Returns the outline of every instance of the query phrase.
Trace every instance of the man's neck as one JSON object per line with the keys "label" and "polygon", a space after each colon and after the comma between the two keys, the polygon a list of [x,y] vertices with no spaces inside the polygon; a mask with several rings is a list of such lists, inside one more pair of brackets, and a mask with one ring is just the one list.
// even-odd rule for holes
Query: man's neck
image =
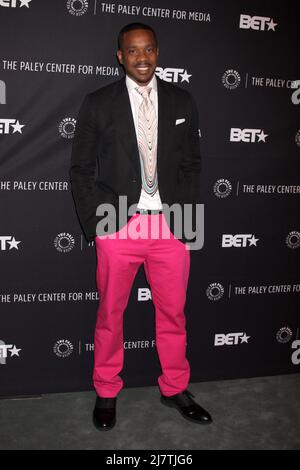
{"label": "man's neck", "polygon": [[154,73],[153,75],[151,79],[151,80],[146,83],[140,83],[136,82],[133,78],[126,74],[126,79],[127,83],[129,83],[131,87],[145,87],[151,84],[152,82],[152,88],[156,89],[157,88],[156,81],[156,76]]}

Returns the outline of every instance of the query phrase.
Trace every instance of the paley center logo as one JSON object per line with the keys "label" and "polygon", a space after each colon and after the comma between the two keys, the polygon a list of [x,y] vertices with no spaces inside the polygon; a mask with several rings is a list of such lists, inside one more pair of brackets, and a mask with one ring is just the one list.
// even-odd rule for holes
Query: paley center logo
{"label": "paley center logo", "polygon": [[25,7],[29,8],[30,6],[30,2],[33,0],[0,0],[0,6],[5,7],[17,8],[18,7]]}
{"label": "paley center logo", "polygon": [[85,14],[88,10],[88,1],[86,0],[68,0],[67,3],[67,8],[70,14],[74,15],[75,16],[81,16]]}
{"label": "paley center logo", "polygon": [[257,246],[257,242],[259,239],[254,237],[256,236],[255,235],[249,234],[239,234],[235,235],[227,234],[223,234],[222,239],[222,247],[226,248],[231,247],[240,248],[244,248],[250,246]]}
{"label": "paley center logo", "polygon": [[264,31],[266,30],[266,26],[268,27],[267,31],[275,31],[275,27],[276,27],[278,23],[273,22],[273,18],[261,16],[251,16],[247,14],[241,14],[240,17],[239,29],[248,29]]}
{"label": "paley center logo", "polygon": [[[0,134],[13,134],[17,132],[21,134],[22,134],[22,128],[26,125],[24,124],[20,124],[19,120],[15,119],[0,119]],[[14,130],[11,132],[12,128]]]}
{"label": "paley center logo", "polygon": [[56,356],[60,358],[64,358],[68,357],[73,353],[74,347],[72,343],[68,340],[64,339],[60,339],[62,340],[59,340],[54,344],[53,351]]}
{"label": "paley center logo", "polygon": [[279,329],[276,334],[276,339],[279,343],[284,344],[288,342],[289,342],[292,337],[293,334],[291,329],[288,327],[286,326]]}
{"label": "paley center logo", "polygon": [[[0,365],[5,365],[8,357],[12,357],[15,356],[19,357],[19,352],[23,349],[18,349],[15,345],[11,344],[7,344],[2,340],[0,340]],[[9,355],[10,352],[10,356]]]}
{"label": "paley center logo", "polygon": [[220,198],[224,198],[228,197],[231,193],[232,189],[232,185],[230,181],[227,179],[221,178],[215,183],[213,189],[215,196],[219,197]]}
{"label": "paley center logo", "polygon": [[229,346],[236,345],[244,343],[248,343],[250,336],[247,336],[246,333],[242,332],[239,332],[235,333],[231,333],[223,334],[225,333],[215,334],[214,345],[217,346],[222,346],[226,345]]}
{"label": "paley center logo", "polygon": [[190,83],[190,77],[192,77],[192,74],[188,74],[186,69],[180,68],[167,68],[157,67],[155,72],[158,77],[165,81],[170,82],[177,83],[181,83],[185,82]]}
{"label": "paley center logo", "polygon": [[300,232],[298,231],[292,231],[287,235],[286,239],[286,243],[287,247],[292,249],[296,249],[300,247]]}
{"label": "paley center logo", "polygon": [[206,294],[209,300],[213,301],[217,301],[221,299],[223,297],[224,293],[224,288],[222,284],[213,282],[215,283],[211,283],[206,290]]}
{"label": "paley center logo", "polygon": [[66,139],[70,139],[74,138],[75,131],[76,125],[76,119],[74,118],[67,117],[62,120],[59,125],[59,132],[62,137]]}
{"label": "paley center logo", "polygon": [[19,249],[19,247],[18,245],[22,242],[20,241],[16,241],[15,237],[14,237],[10,235],[8,236],[0,236],[0,251],[8,251],[14,249]]}
{"label": "paley center logo", "polygon": [[57,250],[58,251],[62,253],[67,253],[71,251],[74,247],[75,245],[75,241],[74,237],[70,234],[65,232],[62,232],[57,235],[54,240],[54,246]]}
{"label": "paley center logo", "polygon": [[243,129],[237,128],[231,128],[230,135],[230,141],[233,142],[245,142],[249,143],[249,142],[253,143],[258,142],[266,142],[265,140],[268,135],[268,134],[263,133],[265,132],[261,129],[255,129],[247,128]]}
{"label": "paley center logo", "polygon": [[230,90],[237,89],[241,82],[241,78],[240,75],[237,71],[233,69],[228,69],[230,70],[226,70],[222,77],[222,82],[225,87]]}

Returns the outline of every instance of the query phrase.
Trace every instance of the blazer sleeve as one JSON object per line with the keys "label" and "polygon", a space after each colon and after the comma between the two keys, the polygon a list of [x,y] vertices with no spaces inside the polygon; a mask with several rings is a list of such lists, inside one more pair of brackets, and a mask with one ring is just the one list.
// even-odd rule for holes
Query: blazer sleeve
{"label": "blazer sleeve", "polygon": [[187,117],[188,127],[186,132],[184,149],[185,149],[183,156],[180,162],[180,169],[183,176],[183,189],[182,187],[183,202],[188,203],[201,203],[200,176],[202,165],[199,138],[199,118],[197,106],[194,99],[190,93],[188,93],[187,106]]}
{"label": "blazer sleeve", "polygon": [[95,173],[97,158],[97,131],[95,113],[90,93],[84,99],[81,105],[77,119],[75,134],[73,142],[71,158],[70,177],[71,187],[78,217],[84,233],[88,241],[92,241],[96,235],[96,214],[95,191]]}

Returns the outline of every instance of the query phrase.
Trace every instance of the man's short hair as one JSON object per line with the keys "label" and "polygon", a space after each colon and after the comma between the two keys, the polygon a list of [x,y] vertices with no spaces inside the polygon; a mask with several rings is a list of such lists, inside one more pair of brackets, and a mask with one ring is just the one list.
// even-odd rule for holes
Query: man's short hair
{"label": "man's short hair", "polygon": [[122,46],[122,42],[124,34],[130,31],[139,30],[147,30],[153,33],[156,45],[157,48],[158,43],[156,34],[152,27],[143,23],[134,22],[136,23],[132,23],[128,24],[121,29],[118,36],[118,49],[120,50]]}

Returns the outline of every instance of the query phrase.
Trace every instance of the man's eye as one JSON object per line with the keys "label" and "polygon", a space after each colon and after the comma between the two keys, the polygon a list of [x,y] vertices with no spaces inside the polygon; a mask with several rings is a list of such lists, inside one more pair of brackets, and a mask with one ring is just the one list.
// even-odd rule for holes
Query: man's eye
{"label": "man's eye", "polygon": [[133,53],[134,55],[136,51],[134,50],[129,50],[128,53],[132,55]]}

